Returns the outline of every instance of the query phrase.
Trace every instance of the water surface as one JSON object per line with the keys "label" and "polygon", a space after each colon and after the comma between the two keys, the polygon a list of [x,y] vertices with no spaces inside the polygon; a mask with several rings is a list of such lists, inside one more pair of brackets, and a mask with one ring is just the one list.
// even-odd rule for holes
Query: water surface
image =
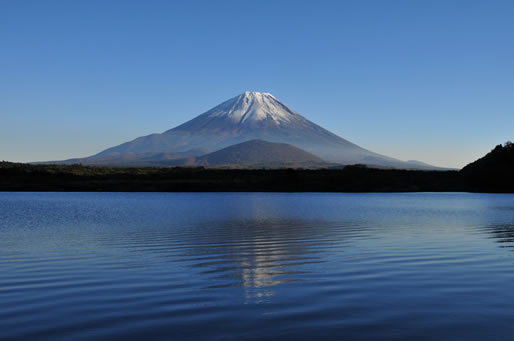
{"label": "water surface", "polygon": [[146,193],[0,193],[0,339],[61,340],[117,339],[230,340],[252,339],[339,340],[401,339],[452,340],[513,339],[514,322],[514,195],[453,193],[382,194]]}

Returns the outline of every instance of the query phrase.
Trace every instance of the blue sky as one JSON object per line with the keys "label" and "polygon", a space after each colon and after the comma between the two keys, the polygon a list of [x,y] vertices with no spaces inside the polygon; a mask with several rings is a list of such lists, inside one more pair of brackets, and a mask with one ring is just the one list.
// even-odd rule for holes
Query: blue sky
{"label": "blue sky", "polygon": [[0,160],[21,161],[47,160],[86,156],[140,136],[169,129],[246,90],[269,92],[312,121],[365,148],[401,159],[416,159],[442,166],[460,167],[484,154],[498,144],[514,138],[514,1],[214,1],[0,1]]}

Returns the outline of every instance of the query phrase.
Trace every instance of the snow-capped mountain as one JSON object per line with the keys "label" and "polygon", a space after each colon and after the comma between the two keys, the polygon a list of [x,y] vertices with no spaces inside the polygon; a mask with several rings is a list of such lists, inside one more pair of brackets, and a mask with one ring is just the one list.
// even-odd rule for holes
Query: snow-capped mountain
{"label": "snow-capped mountain", "polygon": [[327,161],[345,164],[353,164],[357,163],[404,168],[429,168],[418,164],[408,163],[369,151],[354,144],[313,123],[284,104],[268,92],[247,92],[230,99],[189,121],[165,132],[141,137],[103,151],[91,158],[111,158],[124,155],[128,153],[183,153],[189,150],[204,150],[215,151],[236,144],[254,139],[291,144],[314,154]]}

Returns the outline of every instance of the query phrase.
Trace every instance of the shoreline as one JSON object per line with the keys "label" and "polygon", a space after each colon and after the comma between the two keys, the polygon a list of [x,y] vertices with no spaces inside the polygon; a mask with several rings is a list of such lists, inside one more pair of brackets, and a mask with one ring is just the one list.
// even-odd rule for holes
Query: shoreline
{"label": "shoreline", "polygon": [[329,193],[346,192],[350,193],[449,192],[492,193],[514,193],[514,184],[495,182],[489,178],[484,181],[459,171],[439,171],[384,169],[370,168],[358,165],[335,169],[238,169],[167,167],[116,168],[75,165],[38,165],[4,162],[0,164],[0,191],[5,192],[254,192]]}

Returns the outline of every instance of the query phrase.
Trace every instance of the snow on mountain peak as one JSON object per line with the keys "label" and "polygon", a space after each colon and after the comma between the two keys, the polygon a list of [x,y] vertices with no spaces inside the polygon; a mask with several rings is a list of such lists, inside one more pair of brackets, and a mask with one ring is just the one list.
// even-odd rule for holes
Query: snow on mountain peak
{"label": "snow on mountain peak", "polygon": [[292,116],[297,115],[293,110],[289,108],[278,100],[270,93],[245,91],[245,92],[229,100],[214,108],[208,113],[208,117],[225,117],[238,124],[250,124],[262,121],[269,121],[279,125],[283,122],[287,122],[291,121]]}
{"label": "snow on mountain peak", "polygon": [[246,91],[244,93],[239,96],[243,96],[246,98],[257,98],[270,97],[276,99],[271,93],[265,92]]}

